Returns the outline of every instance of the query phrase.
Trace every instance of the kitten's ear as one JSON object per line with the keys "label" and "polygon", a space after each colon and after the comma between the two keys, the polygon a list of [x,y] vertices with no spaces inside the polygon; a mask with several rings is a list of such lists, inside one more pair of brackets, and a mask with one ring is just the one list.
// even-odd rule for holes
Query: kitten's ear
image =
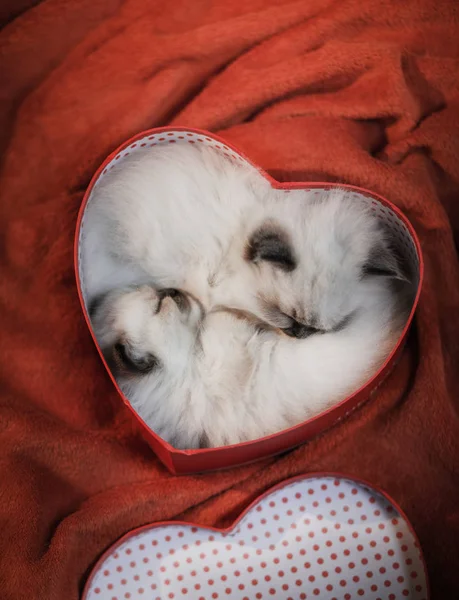
{"label": "kitten's ear", "polygon": [[256,263],[263,261],[270,262],[281,269],[287,272],[293,271],[296,268],[297,264],[288,234],[279,226],[270,222],[262,225],[252,233],[248,241],[245,251],[245,259],[251,262]]}
{"label": "kitten's ear", "polygon": [[402,281],[409,282],[409,278],[402,267],[401,262],[396,253],[395,250],[388,245],[381,243],[373,247],[367,260],[362,269],[363,276],[376,276],[385,277]]}

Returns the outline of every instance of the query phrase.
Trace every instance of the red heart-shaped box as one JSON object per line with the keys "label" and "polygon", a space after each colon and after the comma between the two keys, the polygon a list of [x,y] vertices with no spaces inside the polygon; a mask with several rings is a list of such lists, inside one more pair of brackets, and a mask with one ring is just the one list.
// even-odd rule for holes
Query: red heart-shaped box
{"label": "red heart-shaped box", "polygon": [[[81,240],[84,235],[86,204],[91,201],[91,193],[96,182],[107,174],[115,163],[119,165],[128,154],[155,146],[159,152],[162,144],[205,144],[213,147],[227,156],[242,162],[253,163],[238,150],[218,137],[206,131],[176,127],[172,129],[160,128],[140,133],[122,145],[105,160],[92,179],[84,197],[78,218],[75,242],[75,265],[78,293],[86,321],[102,360],[123,401],[141,425],[144,437],[167,468],[176,475],[231,467],[250,462],[285,451],[302,443],[331,427],[367,400],[375,391],[394,365],[403,347],[419,298],[423,276],[423,261],[419,241],[411,224],[401,211],[384,198],[367,190],[339,183],[339,188],[345,188],[370,204],[378,217],[390,228],[399,250],[411,271],[417,279],[417,292],[409,318],[397,344],[383,366],[366,384],[350,396],[317,416],[288,429],[260,439],[235,445],[210,449],[180,450],[174,448],[155,434],[143,421],[120,391],[103,357],[92,330],[85,301],[85,276],[81,268]],[[301,182],[280,183],[256,166],[273,187],[286,193],[295,189],[321,190],[335,188],[338,184]]]}

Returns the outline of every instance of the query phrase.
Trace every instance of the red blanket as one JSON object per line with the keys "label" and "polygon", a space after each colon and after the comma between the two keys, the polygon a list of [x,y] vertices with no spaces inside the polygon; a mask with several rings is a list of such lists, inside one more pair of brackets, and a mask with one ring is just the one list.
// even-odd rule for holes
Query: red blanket
{"label": "red blanket", "polygon": [[[0,495],[0,595],[6,600],[76,600],[92,565],[106,547],[129,529],[157,520],[180,519],[219,526],[229,525],[256,496],[277,482],[299,473],[330,470],[359,476],[386,490],[405,510],[421,539],[436,600],[459,598],[459,268],[454,240],[459,224],[459,14],[456,0],[213,0],[45,0],[4,1],[0,17],[7,23],[0,34],[0,142],[2,146],[0,268]],[[401,362],[374,398],[339,426],[300,448],[281,457],[224,472],[186,477],[172,477],[149,450],[116,394],[98,358],[80,310],[73,273],[72,243],[78,208],[91,175],[110,150],[139,130],[170,123],[216,130],[281,180],[327,180],[348,182],[380,192],[405,211],[419,233],[426,259],[426,279],[415,325]]]}

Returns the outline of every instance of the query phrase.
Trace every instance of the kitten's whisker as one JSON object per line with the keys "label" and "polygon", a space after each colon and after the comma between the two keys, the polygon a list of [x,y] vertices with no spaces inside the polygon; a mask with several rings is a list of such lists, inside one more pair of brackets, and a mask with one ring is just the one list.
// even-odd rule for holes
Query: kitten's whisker
{"label": "kitten's whisker", "polygon": [[236,308],[228,307],[222,305],[218,305],[212,309],[211,313],[215,313],[222,312],[230,314],[234,316],[239,319],[243,320],[248,323],[257,328],[257,330],[264,331],[268,330],[271,331],[275,331],[279,330],[268,323],[262,320],[250,311],[245,310]]}

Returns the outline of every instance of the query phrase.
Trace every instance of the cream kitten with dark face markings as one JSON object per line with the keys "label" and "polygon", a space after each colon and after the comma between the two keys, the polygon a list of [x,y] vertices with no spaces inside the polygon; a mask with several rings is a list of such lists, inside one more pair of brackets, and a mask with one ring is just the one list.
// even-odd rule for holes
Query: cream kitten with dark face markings
{"label": "cream kitten with dark face markings", "polygon": [[[293,191],[287,194],[274,190],[256,168],[231,160],[203,144],[189,145],[177,144],[157,149],[148,149],[130,156],[106,174],[94,189],[85,213],[84,235],[82,239],[82,257],[87,303],[113,288],[143,282],[153,282],[157,288],[183,289],[201,300],[207,312],[219,306],[246,311],[293,337],[302,337],[315,330],[328,331],[341,326],[360,302],[349,288],[367,260],[368,268],[385,272],[390,278],[404,278],[376,219],[367,219],[365,210],[345,210],[343,202],[353,195],[343,190],[324,192],[318,202],[312,201],[312,191]],[[323,236],[324,226],[331,228],[333,245]],[[327,289],[327,308],[320,310]],[[333,259],[320,250],[324,243]]]}
{"label": "cream kitten with dark face markings", "polygon": [[[233,281],[246,289],[245,306],[241,311],[231,296],[231,286],[225,285],[228,301],[223,310],[205,313],[197,302],[181,292],[159,292],[149,285],[121,289],[104,294],[92,309],[92,324],[97,338],[125,395],[148,425],[168,442],[179,448],[227,445],[258,438],[297,424],[319,413],[353,392],[372,376],[388,356],[403,329],[412,303],[414,288],[404,276],[381,225],[369,210],[339,194],[332,194],[318,202],[295,204],[289,216],[274,210],[269,219],[256,224],[244,249],[244,268],[233,275]],[[272,326],[259,327],[256,314],[261,314]],[[295,340],[280,332],[293,327]],[[236,317],[227,307],[238,309]]]}

